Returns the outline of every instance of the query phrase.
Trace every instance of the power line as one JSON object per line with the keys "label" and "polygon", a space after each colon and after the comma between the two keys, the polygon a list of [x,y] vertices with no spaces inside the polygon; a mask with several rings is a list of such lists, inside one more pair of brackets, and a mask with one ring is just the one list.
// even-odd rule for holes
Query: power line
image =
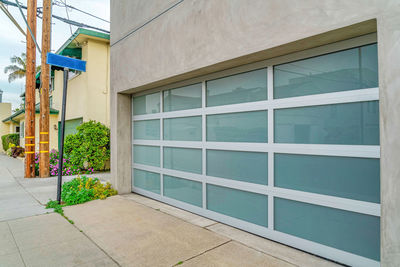
{"label": "power line", "polygon": [[[64,0],[65,7],[67,18],[68,20],[69,18],[68,8],[67,5],[66,0]],[[73,34],[72,29],[72,27],[70,23],[69,25],[71,36]]]}
{"label": "power line", "polygon": [[185,0],[180,0],[165,10],[161,12],[155,16],[151,18],[142,24],[132,30],[122,37],[116,41],[110,44],[111,47],[122,41],[139,30],[147,25],[170,10],[174,8],[183,2]]}
{"label": "power line", "polygon": [[[67,19],[56,15],[52,15],[53,18],[58,19],[58,20],[63,22],[77,27],[93,29],[99,31],[109,34],[110,32],[106,30],[92,26],[82,23]],[[4,3],[4,4],[16,7],[18,7],[19,6],[15,3],[5,0],[0,0],[0,2]],[[37,13],[39,18],[42,13],[43,12],[39,9],[38,8]],[[27,7],[22,5],[20,5],[22,9],[27,9]]]}
{"label": "power line", "polygon": [[[21,8],[21,6],[18,1],[19,0],[15,0],[16,4],[17,5],[22,16],[25,22],[30,33],[31,37],[35,44],[40,54],[41,52],[41,50],[36,40],[35,36],[32,31],[26,18],[25,17],[25,16]],[[35,19],[35,24],[36,22],[36,17]]]}
{"label": "power line", "polygon": [[19,30],[25,37],[26,35],[26,34],[19,24],[18,23],[14,18],[12,15],[6,8],[2,2],[0,2],[0,8],[5,14]]}
{"label": "power line", "polygon": [[60,0],[59,1],[55,1],[54,4],[61,7],[65,7],[64,6],[69,8],[72,9],[76,10],[80,12],[93,17],[108,23],[110,23],[110,21],[108,21],[100,17],[94,15],[83,10],[82,10],[70,5],[67,5],[65,1],[65,3]]}

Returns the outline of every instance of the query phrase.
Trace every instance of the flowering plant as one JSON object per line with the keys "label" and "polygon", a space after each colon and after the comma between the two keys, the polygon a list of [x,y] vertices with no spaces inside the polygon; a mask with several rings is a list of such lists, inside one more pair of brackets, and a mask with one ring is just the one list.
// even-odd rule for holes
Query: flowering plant
{"label": "flowering plant", "polygon": [[[62,170],[62,175],[66,176],[71,175],[86,174],[90,174],[94,173],[94,169],[93,168],[83,169],[71,163],[70,157],[68,155],[64,155],[63,159]],[[54,149],[50,151],[50,175],[53,176],[57,176],[59,172],[59,153],[58,151]],[[35,171],[38,176],[39,173],[39,154],[35,152]]]}

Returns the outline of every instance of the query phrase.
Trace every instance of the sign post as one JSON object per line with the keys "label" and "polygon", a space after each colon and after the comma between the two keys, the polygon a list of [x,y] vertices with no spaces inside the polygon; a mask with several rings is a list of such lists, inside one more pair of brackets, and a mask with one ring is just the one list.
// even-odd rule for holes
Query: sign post
{"label": "sign post", "polygon": [[63,89],[62,108],[60,128],[60,133],[61,135],[59,147],[59,158],[58,169],[57,192],[57,200],[60,204],[61,200],[62,172],[63,164],[64,137],[65,129],[65,121],[67,93],[68,77],[69,70],[86,71],[86,61],[84,61],[55,54],[51,53],[47,53],[47,64],[58,67],[63,69],[64,72],[63,77]]}

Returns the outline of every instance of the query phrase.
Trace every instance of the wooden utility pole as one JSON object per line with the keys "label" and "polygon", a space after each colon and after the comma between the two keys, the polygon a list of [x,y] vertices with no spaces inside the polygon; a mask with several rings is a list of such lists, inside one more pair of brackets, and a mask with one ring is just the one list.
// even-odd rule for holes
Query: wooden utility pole
{"label": "wooden utility pole", "polygon": [[40,177],[42,178],[49,177],[49,109],[50,109],[49,102],[50,71],[49,65],[46,62],[47,56],[47,52],[50,52],[51,28],[51,11],[52,9],[51,4],[51,0],[43,0],[43,7],[42,30],[42,43],[41,66],[41,75],[40,104],[40,132],[39,139],[40,137],[39,152],[40,152],[39,169]]}
{"label": "wooden utility pole", "polygon": [[[36,51],[35,42],[30,34],[27,34],[26,51],[26,71],[25,112],[25,178],[31,178],[35,177],[35,91],[36,59]],[[27,7],[27,22],[35,39],[36,37],[36,24],[37,0],[28,0]],[[26,31],[29,33],[29,27]]]}

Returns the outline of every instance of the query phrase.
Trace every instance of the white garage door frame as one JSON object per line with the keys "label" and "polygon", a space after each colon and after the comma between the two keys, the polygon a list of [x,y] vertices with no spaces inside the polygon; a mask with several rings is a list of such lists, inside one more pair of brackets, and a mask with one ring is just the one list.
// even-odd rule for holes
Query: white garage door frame
{"label": "white garage door frame", "polygon": [[[163,112],[163,93],[160,94],[160,113],[132,116],[132,126],[134,121],[154,119],[160,119],[160,140],[134,140],[132,135],[132,150],[134,145],[148,145],[160,147],[160,167],[156,167],[133,163],[132,168],[160,173],[161,189],[160,195],[133,186],[132,191],[172,205],[282,243],[337,261],[350,265],[369,266],[379,266],[380,262],[354,254],[280,232],[274,230],[274,197],[282,198],[380,217],[381,211],[380,204],[288,189],[274,187],[274,153],[304,154],[334,156],[369,158],[380,158],[380,146],[358,145],[282,144],[274,143],[274,109],[302,107],[331,104],[349,103],[379,100],[379,88],[372,88],[279,99],[273,99],[273,66],[279,64],[373,43],[377,41],[375,33],[275,58],[254,63],[157,88],[135,94],[134,97],[202,82],[202,108],[168,112]],[[206,176],[206,149],[215,149],[239,151],[268,152],[268,185],[261,185],[221,178]],[[209,142],[206,141],[206,116],[212,114],[219,114],[246,111],[259,111],[268,109],[268,143]],[[260,68],[267,68],[268,78],[268,100],[212,107],[206,107],[206,80],[214,79]],[[206,209],[207,200],[206,189],[207,184],[217,185],[265,195],[268,195],[268,228],[247,222],[215,212]],[[202,183],[203,203],[201,208],[167,197],[163,195],[163,175],[174,176]],[[202,116],[202,141],[173,141],[163,140],[163,119],[168,118],[188,117],[189,116]],[[163,168],[163,147],[197,148],[202,149],[202,174],[197,174]]]}

